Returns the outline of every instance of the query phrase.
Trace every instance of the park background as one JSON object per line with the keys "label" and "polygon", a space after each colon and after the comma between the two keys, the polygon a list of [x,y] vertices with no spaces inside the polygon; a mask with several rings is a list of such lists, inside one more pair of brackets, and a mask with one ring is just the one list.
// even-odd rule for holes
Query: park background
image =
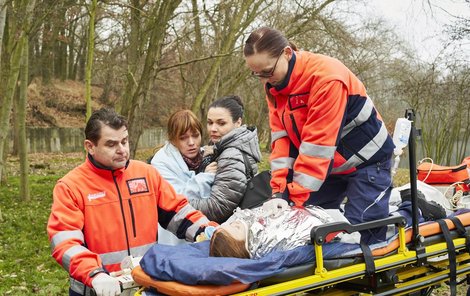
{"label": "park background", "polygon": [[[82,139],[76,140],[73,151],[65,151],[63,141],[43,145],[60,149],[50,151],[32,149],[32,134],[40,130],[51,129],[68,133],[82,129],[90,112],[103,106],[113,106],[130,121],[131,149],[133,158],[146,160],[153,152],[151,140],[138,147],[148,130],[162,130],[169,115],[177,109],[190,108],[203,119],[210,103],[218,97],[229,94],[240,94],[245,104],[245,123],[257,126],[264,153],[262,168],[266,168],[270,137],[266,106],[262,87],[245,66],[242,53],[243,42],[254,28],[264,25],[275,27],[282,31],[302,49],[333,56],[348,66],[364,83],[391,133],[396,119],[403,116],[406,109],[413,108],[417,114],[416,124],[421,130],[418,155],[432,158],[436,163],[447,165],[458,163],[468,154],[470,109],[469,28],[470,1],[458,1],[410,0],[432,22],[434,16],[444,11],[449,22],[440,26],[439,37],[426,56],[403,36],[401,29],[370,12],[369,0],[232,0],[220,1],[198,0],[102,0],[0,0],[0,149],[0,295],[66,295],[68,286],[67,275],[51,257],[45,228],[50,209],[52,189],[58,178],[83,161],[85,155],[80,147]],[[394,180],[397,185],[407,183],[407,171],[403,168]],[[459,3],[465,9],[454,14],[447,10],[449,3]],[[46,134],[40,141],[50,143],[51,137]]]}

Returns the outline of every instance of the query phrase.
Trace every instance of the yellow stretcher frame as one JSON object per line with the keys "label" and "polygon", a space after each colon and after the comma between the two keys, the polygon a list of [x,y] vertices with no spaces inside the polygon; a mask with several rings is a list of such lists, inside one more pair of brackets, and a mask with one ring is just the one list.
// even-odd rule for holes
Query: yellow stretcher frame
{"label": "yellow stretcher frame", "polygon": [[[396,276],[397,282],[373,291],[348,289],[343,291],[338,285],[357,279],[363,279],[367,278],[365,263],[360,263],[349,266],[331,270],[326,270],[323,266],[322,248],[321,244],[315,244],[316,260],[315,274],[297,279],[235,294],[234,295],[256,296],[267,295],[289,295],[302,292],[315,292],[316,295],[406,295],[438,285],[450,279],[449,261],[447,255],[448,247],[446,242],[438,242],[424,247],[424,253],[420,256],[428,259],[425,264],[419,266],[417,252],[407,248],[404,228],[399,226],[399,247],[396,254],[373,259],[377,275],[388,270],[397,269]],[[461,237],[454,237],[453,242],[456,253],[456,272],[459,277],[470,275],[470,256],[466,248],[466,239]],[[466,220],[470,219],[470,212],[465,215]],[[435,222],[427,228],[439,226]]]}

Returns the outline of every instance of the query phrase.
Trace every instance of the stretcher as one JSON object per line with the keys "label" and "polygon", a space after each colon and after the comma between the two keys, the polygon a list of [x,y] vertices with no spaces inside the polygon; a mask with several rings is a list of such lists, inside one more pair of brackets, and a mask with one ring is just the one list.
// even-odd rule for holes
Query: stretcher
{"label": "stretcher", "polygon": [[[144,263],[132,270],[132,276],[135,282],[159,294],[175,295],[287,295],[306,292],[318,295],[430,295],[434,288],[444,283],[448,284],[451,295],[456,295],[456,285],[470,280],[470,210],[459,210],[445,219],[419,224],[418,219],[416,179],[416,163],[413,140],[409,144],[410,158],[410,179],[412,198],[413,224],[407,229],[405,219],[397,215],[381,220],[354,225],[342,222],[332,223],[315,227],[311,231],[311,245],[297,248],[284,254],[275,254],[259,262],[263,264],[259,271],[261,275],[244,276],[251,271],[250,261],[242,261],[247,266],[233,272],[229,267],[240,263],[231,259],[225,263],[229,271],[225,271],[223,265],[216,265],[217,259],[204,255],[200,258],[193,257],[191,250],[196,254],[208,252],[208,243],[197,243],[194,248],[175,246],[175,250],[182,247],[182,255],[161,245],[157,251],[163,259],[158,261],[164,271],[159,270],[160,266],[150,268]],[[384,243],[368,246],[355,244],[335,245],[335,243],[324,243],[328,234],[340,231],[350,233],[388,225],[395,226],[398,233]],[[169,265],[180,256],[187,256],[182,262],[179,270]],[[189,268],[192,259],[196,259],[195,269],[185,270],[185,266]],[[199,263],[209,260],[212,266],[207,268]],[[414,113],[406,111],[410,120],[414,120]],[[413,124],[411,132],[411,140],[416,131]],[[153,264],[152,260],[147,260],[147,265]],[[337,255],[340,248],[342,255]]]}

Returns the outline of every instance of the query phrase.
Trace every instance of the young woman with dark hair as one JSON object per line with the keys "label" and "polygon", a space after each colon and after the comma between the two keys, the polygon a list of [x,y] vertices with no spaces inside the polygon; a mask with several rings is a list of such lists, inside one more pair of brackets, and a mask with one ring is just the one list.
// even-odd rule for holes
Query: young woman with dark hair
{"label": "young woman with dark hair", "polygon": [[195,200],[192,205],[206,214],[211,219],[220,223],[226,221],[233,213],[243,198],[249,178],[247,175],[247,166],[249,166],[255,175],[258,170],[257,164],[261,159],[261,155],[256,128],[252,127],[248,127],[242,123],[244,112],[244,107],[240,97],[233,95],[229,95],[218,99],[209,105],[207,116],[207,129],[211,142],[214,146],[214,153],[216,156],[217,166],[217,170],[214,182],[209,199],[203,199]]}

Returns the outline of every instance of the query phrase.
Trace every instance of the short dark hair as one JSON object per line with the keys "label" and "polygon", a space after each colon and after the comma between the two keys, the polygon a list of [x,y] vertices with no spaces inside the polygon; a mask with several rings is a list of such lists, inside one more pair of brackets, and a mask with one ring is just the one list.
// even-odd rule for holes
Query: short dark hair
{"label": "short dark hair", "polygon": [[106,125],[116,130],[117,130],[124,126],[128,129],[128,124],[125,117],[116,113],[114,109],[104,107],[92,113],[92,114],[87,122],[85,129],[85,139],[89,140],[95,144],[100,140],[101,136],[101,129],[103,125]]}
{"label": "short dark hair", "polygon": [[261,53],[265,52],[269,54],[273,58],[277,57],[279,54],[285,47],[290,46],[294,51],[298,50],[297,46],[292,42],[291,42],[279,31],[275,29],[268,27],[261,27],[251,33],[245,42],[244,50],[244,56],[247,57],[252,55],[256,53]]}
{"label": "short dark hair", "polygon": [[236,95],[229,95],[220,98],[213,102],[209,105],[209,109],[214,108],[224,108],[228,110],[232,118],[233,122],[237,121],[239,118],[243,119],[244,111],[244,106],[242,102],[240,97]]}

